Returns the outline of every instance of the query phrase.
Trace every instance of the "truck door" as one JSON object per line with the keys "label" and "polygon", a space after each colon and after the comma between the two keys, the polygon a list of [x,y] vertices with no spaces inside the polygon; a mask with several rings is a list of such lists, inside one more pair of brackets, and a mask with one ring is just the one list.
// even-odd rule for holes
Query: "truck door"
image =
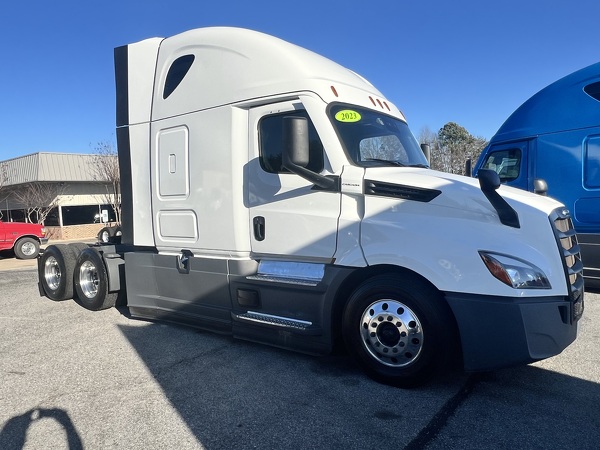
{"label": "truck door", "polygon": [[322,261],[326,262],[332,259],[336,249],[338,221],[341,197],[339,192],[332,192],[316,189],[313,184],[301,177],[290,172],[282,166],[282,138],[283,118],[292,115],[307,117],[309,121],[310,155],[310,162],[307,168],[315,172],[323,173],[326,163],[323,145],[307,112],[299,101],[259,107],[251,110],[249,116],[249,139],[249,163],[245,170],[247,193],[245,198],[250,211],[251,250],[255,254],[266,256],[284,257],[289,260]]}
{"label": "truck door", "polygon": [[498,144],[492,146],[487,155],[480,168],[493,170],[497,172],[502,183],[507,185],[526,190],[532,190],[533,185],[529,186],[528,177],[528,141],[521,141],[519,142],[513,142],[506,144]]}

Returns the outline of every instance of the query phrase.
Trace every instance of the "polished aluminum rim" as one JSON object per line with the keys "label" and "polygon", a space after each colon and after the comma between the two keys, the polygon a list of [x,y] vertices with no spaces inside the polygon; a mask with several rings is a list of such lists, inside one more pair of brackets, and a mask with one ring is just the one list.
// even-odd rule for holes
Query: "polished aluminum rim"
{"label": "polished aluminum rim", "polygon": [[373,302],[363,313],[360,324],[360,331],[363,345],[372,357],[384,365],[392,367],[405,367],[416,361],[422,350],[424,337],[421,323],[415,313],[405,305],[400,302],[388,299]]}
{"label": "polished aluminum rim", "polygon": [[44,276],[47,286],[52,290],[58,289],[62,275],[59,264],[55,257],[49,256],[46,260],[44,264]]}
{"label": "polished aluminum rim", "polygon": [[98,271],[96,267],[91,261],[86,261],[81,264],[79,272],[79,282],[82,293],[88,298],[92,299],[96,296],[98,292],[99,280]]}

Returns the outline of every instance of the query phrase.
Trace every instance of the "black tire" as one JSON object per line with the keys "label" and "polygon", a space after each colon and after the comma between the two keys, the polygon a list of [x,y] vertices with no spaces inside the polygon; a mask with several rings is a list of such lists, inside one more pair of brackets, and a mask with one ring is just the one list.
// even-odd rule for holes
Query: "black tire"
{"label": "black tire", "polygon": [[15,255],[17,259],[33,259],[37,257],[39,253],[40,245],[39,241],[33,238],[28,237],[21,238],[15,243],[14,248]]}
{"label": "black tire", "polygon": [[367,280],[352,294],[346,306],[343,317],[342,332],[348,351],[367,374],[375,380],[382,383],[405,388],[415,387],[425,382],[446,364],[454,352],[457,334],[455,320],[448,306],[439,291],[418,276],[406,275],[383,275]]}
{"label": "black tire", "polygon": [[114,230],[110,227],[103,227],[99,232],[97,236],[99,242],[105,244],[110,243],[113,236]]}
{"label": "black tire", "polygon": [[63,244],[57,244],[55,245],[50,245],[43,253],[40,258],[39,269],[39,279],[43,289],[47,297],[55,301],[59,301],[72,298],[73,296],[73,274],[76,260],[76,256],[68,246]]}
{"label": "black tire", "polygon": [[85,249],[90,247],[87,244],[79,242],[74,242],[76,243],[69,243],[68,246],[71,250],[75,256],[77,258],[81,252]]}
{"label": "black tire", "polygon": [[74,283],[77,299],[80,304],[87,309],[95,311],[106,309],[114,306],[119,293],[108,293],[108,277],[106,268],[99,253],[93,248],[89,247],[80,252],[75,264],[74,275]]}
{"label": "black tire", "polygon": [[122,234],[122,230],[120,226],[116,226],[114,229],[114,234],[112,240],[113,243],[116,244],[120,244],[121,242]]}

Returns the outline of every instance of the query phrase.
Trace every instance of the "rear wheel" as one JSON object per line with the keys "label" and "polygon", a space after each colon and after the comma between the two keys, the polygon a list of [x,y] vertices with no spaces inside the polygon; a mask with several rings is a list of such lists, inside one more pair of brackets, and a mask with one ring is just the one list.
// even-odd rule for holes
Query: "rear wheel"
{"label": "rear wheel", "polygon": [[57,301],[68,299],[73,297],[73,273],[75,264],[76,256],[68,246],[63,244],[58,244],[54,245],[50,245],[43,253],[40,259],[39,270],[39,279],[43,289],[48,298]]}
{"label": "rear wheel", "polygon": [[456,327],[454,319],[449,308],[437,290],[419,277],[408,275],[383,275],[371,279],[362,284],[350,297],[343,316],[343,335],[349,352],[368,375],[379,382],[400,387],[413,387],[425,382],[439,369],[445,365],[449,356],[453,353],[456,336]]}
{"label": "rear wheel", "polygon": [[74,284],[77,297],[82,306],[90,310],[102,310],[114,306],[117,299],[118,293],[108,293],[108,275],[100,254],[94,248],[85,248],[79,255],[75,264],[74,275]]}
{"label": "rear wheel", "polygon": [[113,230],[109,227],[104,227],[99,231],[98,236],[98,241],[101,243],[106,244],[110,242],[113,235]]}
{"label": "rear wheel", "polygon": [[79,242],[75,242],[73,243],[69,243],[68,246],[71,250],[72,252],[75,256],[77,258],[81,252],[85,249],[90,247],[85,243]]}
{"label": "rear wheel", "polygon": [[15,254],[18,259],[32,259],[37,257],[39,253],[40,243],[36,239],[29,237],[23,237],[16,242],[14,246],[14,250]]}

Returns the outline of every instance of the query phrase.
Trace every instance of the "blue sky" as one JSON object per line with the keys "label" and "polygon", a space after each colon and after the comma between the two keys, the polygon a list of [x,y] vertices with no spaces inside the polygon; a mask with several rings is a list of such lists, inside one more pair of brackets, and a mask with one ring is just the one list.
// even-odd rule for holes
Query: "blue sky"
{"label": "blue sky", "polygon": [[570,2],[551,0],[490,1],[460,0],[395,0],[374,2],[350,0],[307,0],[296,2],[277,0],[232,1],[172,0],[105,0],[96,2],[64,0],[31,0],[27,2],[5,2],[0,10],[0,38],[2,43],[0,119],[0,161],[40,151],[90,153],[99,141],[114,141],[115,107],[113,56],[114,47],[155,36],[166,37],[189,29],[210,26],[239,26],[268,33],[315,51],[363,75],[404,112],[415,135],[425,127],[436,133],[446,122],[457,122],[472,134],[489,139],[513,110],[541,88],[563,76],[600,60],[600,38],[597,21],[600,16],[600,3],[596,0],[574,0]]}

